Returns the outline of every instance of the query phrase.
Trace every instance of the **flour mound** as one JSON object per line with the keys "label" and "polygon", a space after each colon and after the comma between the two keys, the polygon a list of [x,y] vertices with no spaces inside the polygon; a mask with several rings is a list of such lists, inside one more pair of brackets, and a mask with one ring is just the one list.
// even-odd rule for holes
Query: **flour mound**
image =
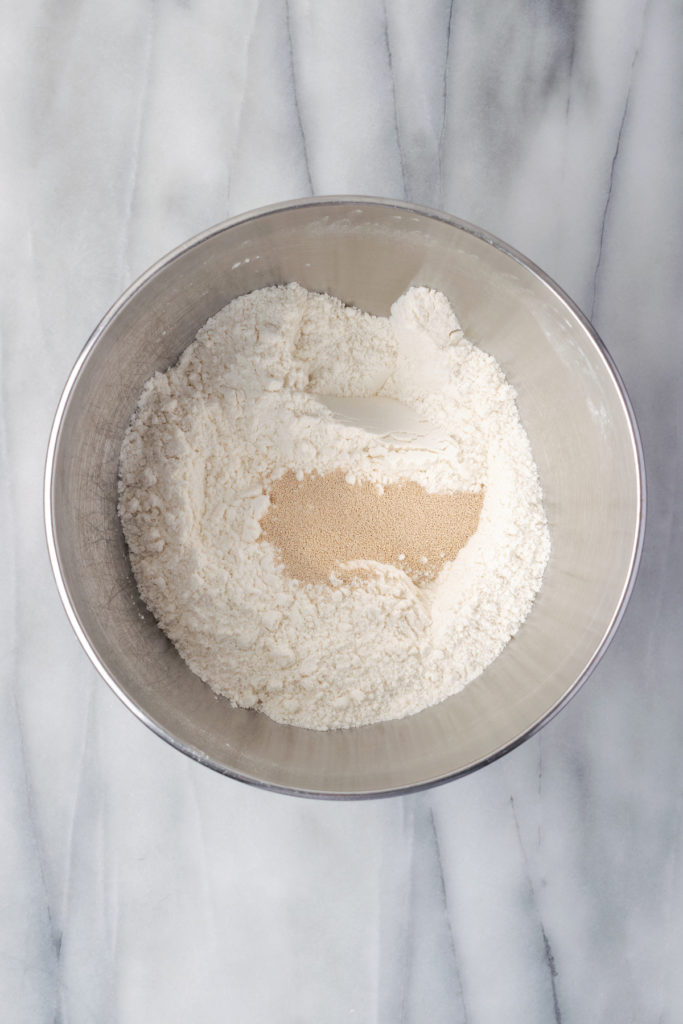
{"label": "flour mound", "polygon": [[[493,661],[525,619],[541,583],[549,552],[549,537],[536,468],[516,408],[514,392],[494,359],[466,340],[445,295],[426,288],[413,288],[395,302],[389,318],[378,318],[292,284],[262,289],[236,299],[208,321],[174,367],[148,380],[121,447],[119,512],[140,594],[191,669],[215,690],[240,707],[259,708],[276,721],[316,729],[354,726],[407,716],[456,693]],[[387,485],[412,480],[430,493],[485,492],[478,528],[457,557],[432,580],[418,586],[397,566],[367,562],[368,572],[332,573],[329,581],[305,583],[287,576],[276,550],[262,535],[261,520],[270,507],[269,490],[288,471],[298,477],[342,471],[348,480]],[[336,420],[315,395],[390,396],[449,433],[446,451],[415,451]]]}

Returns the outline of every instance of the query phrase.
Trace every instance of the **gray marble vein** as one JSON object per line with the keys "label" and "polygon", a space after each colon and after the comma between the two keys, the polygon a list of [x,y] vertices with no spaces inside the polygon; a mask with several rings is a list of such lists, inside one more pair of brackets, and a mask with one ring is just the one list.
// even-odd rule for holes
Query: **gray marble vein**
{"label": "gray marble vein", "polygon": [[[0,576],[1,810],[0,1018],[11,1022],[161,1024],[190,1021],[517,1024],[678,1024],[683,1018],[683,837],[682,424],[683,120],[683,10],[677,0],[518,0],[490,5],[471,0],[190,0],[186,2],[29,0],[4,11],[0,68],[2,92],[0,308],[0,513],[5,546]],[[205,227],[255,206],[314,193],[381,194],[439,206],[504,238],[547,270],[594,320],[626,380],[642,430],[649,481],[649,517],[642,573],[618,636],[589,683],[547,728],[507,757],[463,780],[419,795],[359,804],[314,803],[261,792],[214,775],[168,747],[137,722],[98,678],[72,635],[51,578],[42,529],[42,474],[49,427],[63,383],[90,331],[118,294],[156,258]]]}

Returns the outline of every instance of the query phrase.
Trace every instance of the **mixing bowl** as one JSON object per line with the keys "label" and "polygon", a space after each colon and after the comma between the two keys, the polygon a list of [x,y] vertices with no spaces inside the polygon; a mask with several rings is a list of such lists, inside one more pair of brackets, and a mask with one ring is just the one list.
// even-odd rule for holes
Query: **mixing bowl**
{"label": "mixing bowl", "polygon": [[[230,776],[276,790],[328,797],[358,797],[402,792],[454,778],[500,756],[537,730],[578,690],[610,642],[630,594],[640,553],[644,521],[644,484],[642,455],[632,410],[611,359],[589,323],[554,283],[519,253],[479,229],[444,214],[396,201],[330,196],[277,205],[234,218],[187,242],[155,265],[127,290],[96,328],[71,373],[60,401],[49,443],[45,488],[45,510],[49,551],[60,594],[78,638],[101,675],[121,699],[153,731],[196,760]],[[553,548],[542,587],[530,615],[514,639],[480,677],[450,699],[407,719],[347,730],[317,732],[275,723],[261,713],[233,708],[190,672],[138,597],[116,511],[119,444],[145,380],[175,362],[201,325],[234,297],[261,287],[294,281],[385,317],[393,301],[411,285],[427,285],[448,295],[468,337],[497,359],[518,393],[518,406],[539,469]]]}

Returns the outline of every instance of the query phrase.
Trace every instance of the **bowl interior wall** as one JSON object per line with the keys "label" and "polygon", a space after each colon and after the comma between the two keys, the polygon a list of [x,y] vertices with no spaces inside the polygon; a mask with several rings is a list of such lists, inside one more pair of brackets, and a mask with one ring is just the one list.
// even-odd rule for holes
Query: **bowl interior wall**
{"label": "bowl interior wall", "polygon": [[[543,719],[582,675],[609,630],[629,580],[638,532],[638,462],[626,408],[605,358],[587,330],[555,292],[523,264],[467,230],[426,215],[370,203],[293,207],[224,228],[185,250],[148,277],[103,326],[73,385],[56,446],[52,486],[54,535],[64,583],[72,608],[93,652],[126,701],[151,724],[195,756],[223,770],[264,784],[318,793],[359,794],[402,789],[456,774],[492,757]],[[519,407],[541,476],[553,546],[544,584],[528,620],[500,657],[471,686],[443,703],[405,720],[350,730],[319,733],[278,725],[262,715],[236,709],[214,695],[189,671],[139,600],[131,575],[116,511],[117,468],[121,439],[143,385],[151,374],[172,364],[207,319],[238,294],[290,280],[384,316],[393,302],[409,285],[427,285],[446,293],[470,339],[494,355],[517,390]]]}

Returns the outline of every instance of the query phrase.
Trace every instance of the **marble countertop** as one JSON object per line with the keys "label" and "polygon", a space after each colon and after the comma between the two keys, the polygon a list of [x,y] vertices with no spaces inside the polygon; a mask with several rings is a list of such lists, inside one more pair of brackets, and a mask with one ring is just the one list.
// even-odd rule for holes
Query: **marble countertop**
{"label": "marble countertop", "polygon": [[[9,1022],[168,1024],[176,1022],[398,1022],[678,1024],[683,1018],[683,794],[681,366],[683,21],[676,0],[520,0],[488,4],[441,0],[216,0],[28,3],[4,11],[3,51],[1,424],[2,617],[0,1005]],[[332,193],[383,195],[433,205],[480,225],[522,251],[554,277],[594,321],[625,378],[642,431],[651,496],[644,559],[634,596],[614,643],[585,688],[542,732],[508,756],[467,778],[418,795],[361,803],[312,802],[259,791],[214,774],[168,747],[133,718],[96,675],[67,623],[50,573],[42,525],[42,472],[49,427],[66,376],[93,326],[130,281],[170,248],[230,215],[286,198]]]}

